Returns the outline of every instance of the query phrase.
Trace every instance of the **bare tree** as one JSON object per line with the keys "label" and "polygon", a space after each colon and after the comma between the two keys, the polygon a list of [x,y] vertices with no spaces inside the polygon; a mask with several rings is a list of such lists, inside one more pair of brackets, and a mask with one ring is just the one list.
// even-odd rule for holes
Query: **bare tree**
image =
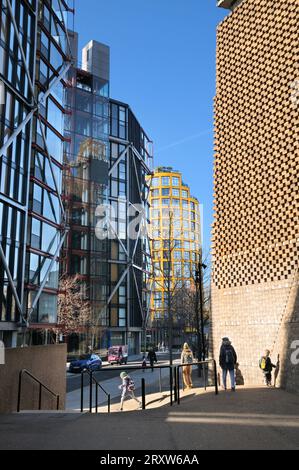
{"label": "bare tree", "polygon": [[90,301],[85,299],[82,290],[82,282],[79,275],[64,275],[60,278],[58,298],[58,315],[57,324],[55,328],[55,334],[60,335],[67,336],[74,333],[79,333],[90,329],[91,325],[91,308]]}

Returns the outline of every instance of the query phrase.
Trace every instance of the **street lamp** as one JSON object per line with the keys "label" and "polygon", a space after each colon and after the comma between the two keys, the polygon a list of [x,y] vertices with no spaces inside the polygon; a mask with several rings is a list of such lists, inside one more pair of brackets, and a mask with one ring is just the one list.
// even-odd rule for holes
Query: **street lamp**
{"label": "street lamp", "polygon": [[[203,306],[203,284],[202,271],[208,267],[199,260],[198,267],[195,273],[196,295],[196,311],[197,333],[197,340],[198,362],[205,360],[206,353],[204,333],[204,329]],[[200,314],[200,320],[198,319]]]}

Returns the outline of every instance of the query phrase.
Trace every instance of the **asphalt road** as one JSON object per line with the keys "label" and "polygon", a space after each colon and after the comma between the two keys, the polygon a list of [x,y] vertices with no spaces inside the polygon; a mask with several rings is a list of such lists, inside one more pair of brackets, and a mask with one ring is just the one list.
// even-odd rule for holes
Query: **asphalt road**
{"label": "asphalt road", "polygon": [[[119,376],[120,372],[119,370],[111,371],[105,371],[105,369],[112,368],[114,367],[109,365],[110,366],[104,366],[100,371],[94,372],[94,376],[96,380],[100,383],[103,381]],[[67,373],[66,381],[67,383],[67,393],[71,392],[80,388],[81,386],[81,374],[71,374]],[[129,361],[127,365],[123,365],[122,368],[124,370],[128,370],[129,367],[141,367],[141,361],[136,362],[136,361],[131,362]],[[167,364],[167,362],[169,359],[167,354],[163,355],[160,354],[158,358],[158,364],[161,365]],[[89,378],[88,374],[84,374],[84,386],[87,386],[89,383]],[[173,358],[176,359],[180,356],[178,354],[174,354]]]}
{"label": "asphalt road", "polygon": [[[100,383],[106,380],[119,376],[120,372],[119,370],[111,371],[105,371],[105,369],[112,368],[114,366],[104,366],[101,370],[93,373],[96,380]],[[71,392],[80,388],[81,386],[81,374],[71,374],[67,373],[66,382],[67,380],[67,393]],[[140,367],[140,362],[136,363],[137,362],[129,362],[127,365],[121,366],[126,371],[128,368],[133,366]],[[88,374],[84,374],[84,386],[87,386],[89,383],[89,378]]]}

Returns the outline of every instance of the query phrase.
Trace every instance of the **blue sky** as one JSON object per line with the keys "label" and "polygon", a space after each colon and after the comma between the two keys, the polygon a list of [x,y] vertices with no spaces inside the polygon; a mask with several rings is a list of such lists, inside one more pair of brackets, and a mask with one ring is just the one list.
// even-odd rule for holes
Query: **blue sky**
{"label": "blue sky", "polygon": [[76,0],[75,30],[79,32],[81,48],[92,38],[111,46],[111,96],[129,104],[147,133],[154,140],[155,156],[155,166],[172,166],[183,173],[185,182],[190,185],[193,195],[197,197],[203,205],[204,217],[204,251],[208,251],[210,247],[210,228],[213,218],[213,99],[215,92],[215,66],[216,26],[228,12],[216,7],[216,0]]}

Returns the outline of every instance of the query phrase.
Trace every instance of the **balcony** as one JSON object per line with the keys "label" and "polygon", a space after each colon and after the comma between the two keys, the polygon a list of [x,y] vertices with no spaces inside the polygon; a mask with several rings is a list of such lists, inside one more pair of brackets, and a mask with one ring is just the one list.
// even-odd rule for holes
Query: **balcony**
{"label": "balcony", "polygon": [[238,0],[218,0],[217,2],[217,6],[220,7],[228,9],[232,9],[236,4],[240,2]]}

